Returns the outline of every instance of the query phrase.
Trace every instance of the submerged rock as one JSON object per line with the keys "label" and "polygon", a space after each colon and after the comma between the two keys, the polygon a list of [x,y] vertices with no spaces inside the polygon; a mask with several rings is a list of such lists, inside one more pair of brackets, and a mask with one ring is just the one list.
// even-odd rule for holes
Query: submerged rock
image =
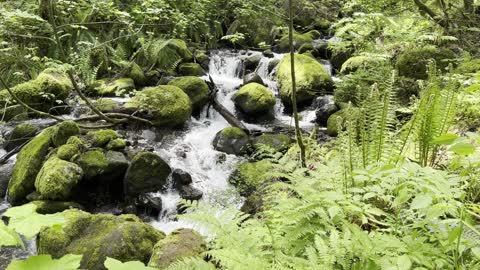
{"label": "submerged rock", "polygon": [[182,198],[186,200],[194,201],[195,200],[199,200],[203,197],[203,193],[201,190],[197,189],[191,185],[184,185],[179,188],[180,196]]}
{"label": "submerged rock", "polygon": [[181,89],[175,86],[169,85],[163,85],[137,92],[130,102],[125,105],[125,107],[142,111],[149,120],[150,118],[154,125],[162,127],[175,127],[183,125],[191,116],[192,106],[189,96]]}
{"label": "submerged rock", "polygon": [[187,77],[182,77],[174,79],[167,84],[172,85],[178,87],[184,91],[189,97],[191,101],[193,108],[197,110],[202,108],[208,101],[209,97],[209,88],[205,81],[199,77],[191,76],[185,76]]}
{"label": "submerged rock", "polygon": [[[323,65],[318,62],[314,59],[308,56],[295,54],[295,66],[297,86],[297,103],[305,103],[313,100],[315,96],[333,91],[334,84],[332,79]],[[286,55],[281,61],[278,68],[277,73],[280,95],[283,103],[288,106],[292,105],[291,96],[292,91],[291,70],[291,62],[290,55]]]}
{"label": "submerged rock", "polygon": [[36,179],[35,184],[36,190],[39,192],[42,199],[53,200],[66,200],[70,198],[72,190],[81,180],[83,176],[83,169],[74,163],[62,160],[55,156],[52,156],[44,163]]}
{"label": "submerged rock", "polygon": [[133,158],[125,176],[124,183],[124,189],[126,197],[135,197],[143,193],[154,192],[161,190],[163,190],[167,183],[167,178],[171,172],[171,168],[169,166],[161,157],[154,153],[148,152],[138,152]]}
{"label": "submerged rock", "polygon": [[249,136],[242,130],[238,128],[234,127],[229,127],[224,129],[217,133],[214,139],[213,144],[215,150],[229,154],[238,155],[243,155],[247,153],[250,142]]}
{"label": "submerged rock", "polygon": [[94,215],[78,210],[68,210],[62,213],[68,222],[63,226],[53,226],[42,229],[38,236],[38,244],[37,248],[38,254],[49,254],[58,259],[66,254],[78,254],[83,255],[80,268],[92,270],[102,270],[106,269],[103,264],[106,258],[109,257],[122,261],[133,261],[137,260],[147,264],[151,256],[154,245],[165,236],[162,232],[158,231],[149,225],[140,221],[136,216],[130,215],[115,216],[107,214],[102,214]]}
{"label": "submerged rock", "polygon": [[202,236],[196,232],[190,229],[177,229],[170,234],[165,238],[159,241],[154,247],[152,256],[147,266],[165,269],[173,263],[188,257],[197,257],[207,250],[206,242]]}
{"label": "submerged rock", "polygon": [[275,105],[275,97],[272,92],[267,88],[260,84],[256,83],[249,83],[241,88],[233,97],[233,100],[236,105],[241,108],[242,111],[250,115],[256,115],[254,114],[264,113],[272,110]]}

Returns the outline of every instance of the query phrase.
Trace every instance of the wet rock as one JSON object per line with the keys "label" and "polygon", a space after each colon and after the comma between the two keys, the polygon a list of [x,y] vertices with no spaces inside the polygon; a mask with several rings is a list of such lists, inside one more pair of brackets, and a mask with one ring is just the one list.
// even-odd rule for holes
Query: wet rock
{"label": "wet rock", "polygon": [[33,138],[40,129],[36,126],[32,124],[28,123],[24,123],[26,124],[21,124],[17,125],[9,135],[8,138],[5,143],[4,147],[6,151],[10,151],[23,144],[29,140],[29,139]]}
{"label": "wet rock", "polygon": [[208,70],[209,66],[210,59],[207,54],[203,51],[196,51],[194,55],[197,62],[201,65],[203,69]]}
{"label": "wet rock", "polygon": [[178,189],[182,186],[192,184],[192,178],[190,174],[180,169],[176,169],[172,171],[173,186]]}
{"label": "wet rock", "polygon": [[[297,84],[297,102],[298,104],[310,102],[317,96],[332,91],[334,87],[334,84],[332,79],[325,67],[314,59],[308,56],[296,54],[295,57]],[[277,72],[277,79],[278,77],[280,95],[282,102],[287,106],[291,106],[291,94],[292,90],[291,75],[291,62],[290,55],[286,55],[280,63]]]}
{"label": "wet rock", "polygon": [[270,58],[273,58],[274,56],[273,52],[271,51],[273,50],[268,49],[262,52],[263,56]]}
{"label": "wet rock", "polygon": [[189,97],[191,101],[194,110],[199,110],[208,102],[209,98],[209,88],[205,81],[199,77],[191,76],[185,76],[187,77],[182,77],[174,79],[167,84],[172,85],[178,87],[184,91]]}
{"label": "wet rock", "polygon": [[278,59],[273,59],[275,60],[271,60],[268,64],[268,72],[270,73],[277,67],[280,62],[280,60]]}
{"label": "wet rock", "polygon": [[216,158],[216,164],[223,164],[226,160],[227,157],[225,153],[219,153]]}
{"label": "wet rock", "polygon": [[247,153],[250,142],[249,136],[242,130],[238,128],[234,127],[229,127],[224,129],[217,133],[214,139],[213,144],[215,150],[229,154],[239,155],[243,155]]}
{"label": "wet rock", "polygon": [[57,213],[62,212],[69,209],[75,209],[84,210],[83,206],[77,203],[73,202],[51,201],[47,201],[44,200],[40,201],[32,201],[31,203],[37,206],[36,211],[37,213],[42,214],[53,214]]}
{"label": "wet rock", "polygon": [[202,67],[197,63],[181,63],[178,68],[178,72],[180,75],[187,76],[202,76],[206,74]]}
{"label": "wet rock", "polygon": [[244,112],[249,115],[254,115],[268,112],[272,110],[275,105],[275,97],[271,91],[263,85],[256,83],[250,83],[240,88],[240,89],[232,98],[236,106],[237,106]]}
{"label": "wet rock", "polygon": [[136,213],[142,212],[146,214],[148,214],[154,217],[158,217],[159,214],[162,210],[162,199],[149,193],[145,193],[147,194],[142,194],[140,195],[135,199]]}
{"label": "wet rock", "polygon": [[326,126],[327,124],[328,118],[333,114],[339,110],[339,109],[335,104],[331,96],[323,96],[325,97],[320,97],[316,98],[312,105],[315,109],[316,119],[316,123],[317,123],[322,126]]}
{"label": "wet rock", "polygon": [[75,160],[75,163],[79,165],[82,169],[84,173],[84,180],[91,180],[99,176],[103,175],[106,171],[108,167],[108,162],[105,154],[102,149],[92,149],[80,155],[78,159]]}
{"label": "wet rock", "polygon": [[37,248],[38,254],[49,254],[56,258],[62,257],[66,254],[78,254],[83,255],[80,268],[94,270],[105,270],[104,264],[106,257],[110,257],[122,261],[133,261],[137,260],[148,264],[154,246],[157,242],[165,237],[163,233],[155,229],[148,224],[141,222],[136,216],[130,215],[115,216],[107,214],[102,214],[94,215],[78,210],[67,210],[61,214],[67,219],[67,223],[63,226],[55,226],[43,228],[38,236],[38,244]]}
{"label": "wet rock", "polygon": [[144,193],[153,192],[163,190],[167,182],[167,178],[171,172],[171,168],[169,166],[161,157],[154,153],[148,152],[138,152],[133,158],[125,176],[124,183],[125,195],[128,197],[134,197]]}
{"label": "wet rock", "polygon": [[180,197],[186,200],[192,200],[190,201],[199,200],[203,197],[203,192],[198,189],[195,188],[191,185],[187,185],[185,186],[181,186],[179,190],[180,194]]}
{"label": "wet rock", "polygon": [[119,134],[115,131],[110,129],[104,129],[106,130],[92,131],[91,131],[87,133],[87,137],[89,141],[93,147],[102,147],[106,146],[109,142],[119,138]]}
{"label": "wet rock", "polygon": [[12,163],[7,163],[9,164],[0,165],[0,198],[4,198],[6,193],[7,189],[13,170],[14,164]]}
{"label": "wet rock", "polygon": [[265,85],[263,79],[256,73],[250,73],[246,75],[245,75],[243,79],[244,86],[245,85],[251,83],[257,83],[263,85]]}
{"label": "wet rock", "polygon": [[291,140],[289,136],[284,134],[263,134],[260,136],[256,137],[253,139],[253,143],[255,147],[258,147],[258,145],[265,145],[271,148],[276,152],[281,152],[287,150],[291,143]]}
{"label": "wet rock", "polygon": [[252,72],[256,70],[261,60],[262,56],[260,55],[253,55],[255,56],[251,56],[245,59],[243,65],[244,63],[244,70]]}
{"label": "wet rock", "polygon": [[113,97],[120,96],[118,97],[126,96],[132,92],[135,88],[135,83],[133,79],[129,78],[121,78],[116,80],[104,79],[98,80],[94,82],[94,83],[89,91],[92,95],[103,97]]}
{"label": "wet rock", "polygon": [[235,186],[242,196],[248,196],[254,192],[258,188],[267,182],[273,179],[267,174],[270,173],[272,169],[272,165],[269,161],[265,160],[254,162],[247,162],[239,165],[236,171],[232,175],[229,179],[229,182],[234,186]]}
{"label": "wet rock", "polygon": [[185,258],[198,256],[206,250],[206,242],[202,236],[196,232],[190,229],[177,229],[170,234],[165,238],[159,241],[154,247],[152,256],[148,264],[148,266],[161,269],[165,269],[172,264]]}

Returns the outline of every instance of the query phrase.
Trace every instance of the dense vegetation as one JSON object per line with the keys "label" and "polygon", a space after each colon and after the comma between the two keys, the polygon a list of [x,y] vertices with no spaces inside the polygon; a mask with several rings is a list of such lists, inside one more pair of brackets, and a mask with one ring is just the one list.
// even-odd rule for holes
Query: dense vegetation
{"label": "dense vegetation", "polygon": [[[257,0],[78,0],[0,0],[0,90],[0,127],[3,148],[10,152],[0,160],[1,165],[18,152],[12,174],[8,176],[8,191],[0,185],[0,197],[6,194],[12,207],[0,214],[0,253],[15,246],[25,249],[26,240],[37,239],[36,256],[11,262],[7,269],[386,269],[480,269],[480,40],[480,2],[476,0],[322,0],[294,0],[289,11],[289,1]],[[314,129],[299,131],[291,144],[292,133],[252,135],[242,125],[221,130],[212,143],[217,151],[246,158],[228,180],[246,200],[242,208],[205,203],[184,173],[171,168],[161,157],[144,149],[136,149],[119,130],[160,129],[168,132],[182,129],[190,119],[212,106],[220,112],[213,81],[204,81],[212,49],[259,50],[264,56],[289,52],[271,68],[278,83],[278,100],[259,78],[243,85],[232,98],[238,110],[253,120],[273,110],[276,102],[281,102],[287,111],[312,107],[323,95],[332,94],[335,102],[318,114]],[[183,199],[178,218],[194,225],[199,232],[184,228],[166,235],[147,224],[142,213],[157,210],[151,201],[138,203],[144,194],[163,189],[176,174],[179,180],[173,184]],[[99,214],[98,207],[121,201],[120,215]],[[244,58],[243,74],[255,72],[260,59]],[[40,129],[26,120],[41,118],[55,120]],[[321,60],[330,62],[336,78],[331,77]],[[291,64],[295,65],[296,85],[292,87]],[[110,97],[127,98],[122,104]],[[290,18],[296,31],[288,31]]]}

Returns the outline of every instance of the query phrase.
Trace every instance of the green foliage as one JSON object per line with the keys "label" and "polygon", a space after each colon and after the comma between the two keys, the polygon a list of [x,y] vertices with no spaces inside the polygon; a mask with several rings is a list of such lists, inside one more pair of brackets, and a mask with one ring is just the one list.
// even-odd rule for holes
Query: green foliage
{"label": "green foliage", "polygon": [[13,230],[5,225],[2,220],[2,222],[0,222],[0,248],[4,246],[15,246],[22,245],[23,247],[23,242],[18,234]]}
{"label": "green foliage", "polygon": [[13,261],[7,268],[7,270],[75,270],[79,269],[82,256],[78,255],[68,254],[57,260],[52,259],[51,255],[43,255],[33,256],[23,261]]}
{"label": "green foliage", "polygon": [[138,270],[154,270],[157,268],[149,267],[145,266],[142,262],[136,261],[132,261],[123,263],[120,261],[107,257],[104,264],[107,269],[110,270],[129,270],[133,269]]}

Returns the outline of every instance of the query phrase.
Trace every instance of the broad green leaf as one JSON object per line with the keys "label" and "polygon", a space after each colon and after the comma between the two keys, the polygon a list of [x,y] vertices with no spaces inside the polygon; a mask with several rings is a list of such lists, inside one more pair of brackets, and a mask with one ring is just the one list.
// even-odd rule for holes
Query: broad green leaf
{"label": "broad green leaf", "polygon": [[133,270],[131,269],[140,270],[158,270],[155,268],[149,267],[144,265],[143,263],[138,261],[134,261],[123,263],[120,261],[107,257],[107,258],[104,263],[104,266],[109,270]]}
{"label": "broad green leaf", "polygon": [[399,194],[395,199],[392,205],[393,207],[397,207],[407,202],[412,196],[411,192],[407,189],[403,189],[401,190],[400,190]]}
{"label": "broad green leaf", "polygon": [[432,141],[432,144],[445,145],[450,145],[456,140],[460,137],[459,136],[455,134],[445,134],[441,136],[436,138]]}
{"label": "broad green leaf", "polygon": [[21,206],[8,209],[3,215],[10,218],[8,227],[14,230],[18,233],[25,236],[27,239],[31,239],[39,232],[42,227],[47,226],[51,226],[65,223],[65,218],[61,214],[57,214],[43,215],[39,214],[35,211],[37,206],[30,204],[26,204]]}
{"label": "broad green leaf", "polygon": [[57,260],[53,260],[50,255],[43,255],[33,256],[23,261],[14,261],[8,266],[6,270],[75,270],[79,269],[82,255],[67,254],[63,257]]}
{"label": "broad green leaf", "polygon": [[432,201],[433,200],[431,196],[426,194],[422,194],[415,197],[412,201],[410,209],[423,209],[431,205]]}
{"label": "broad green leaf", "polygon": [[449,232],[448,238],[449,242],[449,244],[451,244],[459,238],[462,232],[462,228],[463,227],[459,226],[458,227]]}
{"label": "broad green leaf", "polygon": [[15,246],[22,245],[22,247],[24,247],[23,242],[20,237],[16,232],[9,228],[1,221],[0,222],[0,247],[5,246]]}
{"label": "broad green leaf", "polygon": [[472,154],[475,150],[475,146],[471,145],[473,144],[465,143],[457,143],[449,148],[449,151],[451,151],[459,155],[468,155]]}
{"label": "broad green leaf", "polygon": [[403,255],[397,258],[397,269],[400,270],[407,270],[411,269],[412,265],[412,263],[408,255]]}

